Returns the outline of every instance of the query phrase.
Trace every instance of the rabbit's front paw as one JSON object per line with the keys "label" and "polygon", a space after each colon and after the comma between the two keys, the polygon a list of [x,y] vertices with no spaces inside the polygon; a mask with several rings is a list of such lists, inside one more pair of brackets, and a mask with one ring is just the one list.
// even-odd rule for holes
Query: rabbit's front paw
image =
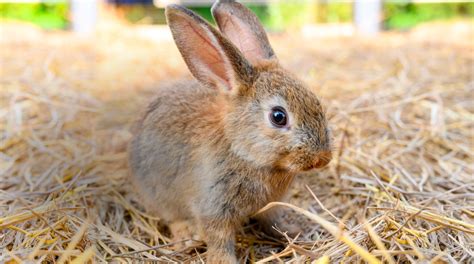
{"label": "rabbit's front paw", "polygon": [[214,264],[236,264],[238,263],[237,259],[233,253],[220,251],[209,250],[207,253],[208,254],[207,259],[207,263]]}
{"label": "rabbit's front paw", "polygon": [[174,248],[181,251],[194,248],[203,244],[201,241],[199,234],[195,231],[195,227],[193,230],[193,222],[189,220],[183,220],[181,221],[177,221],[169,224],[169,228],[171,232],[172,236],[172,243],[174,243]]}
{"label": "rabbit's front paw", "polygon": [[284,232],[289,238],[294,238],[300,234],[304,233],[305,229],[305,223],[296,217],[291,210],[285,210],[281,208],[271,208],[271,209],[258,215],[255,217],[258,222],[263,232],[271,236],[278,238],[282,238]]}

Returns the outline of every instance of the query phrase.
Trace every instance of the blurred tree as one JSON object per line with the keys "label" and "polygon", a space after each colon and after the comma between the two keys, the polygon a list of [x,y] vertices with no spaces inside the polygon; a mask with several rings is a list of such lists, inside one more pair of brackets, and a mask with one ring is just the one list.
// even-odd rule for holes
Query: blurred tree
{"label": "blurred tree", "polygon": [[0,17],[4,19],[8,19],[25,21],[33,23],[45,29],[64,29],[67,27],[69,19],[68,20],[69,6],[67,2],[58,2],[56,3],[0,3]]}
{"label": "blurred tree", "polygon": [[385,19],[384,23],[386,28],[391,29],[406,29],[414,26],[422,22],[442,19],[443,20],[458,17],[466,17],[473,18],[474,14],[474,3],[426,3],[422,4],[408,3],[385,3],[384,10],[384,15]]}
{"label": "blurred tree", "polygon": [[[257,15],[265,26],[272,30],[282,30],[301,26],[306,23],[336,23],[352,21],[353,4],[350,2],[323,0],[318,1],[306,0],[283,1],[271,1],[267,4],[247,4]],[[407,1],[401,2],[395,1],[393,2],[385,2],[383,10],[384,23],[385,29],[403,29],[412,27],[422,22],[443,19],[449,19],[457,17],[474,17],[474,2],[466,3],[414,3]],[[48,3],[0,3],[0,18],[28,21],[47,29],[66,29],[69,24],[69,5],[67,0]],[[124,18],[133,23],[144,23],[161,24],[165,23],[164,12],[163,8],[157,8],[151,4],[153,0],[106,0],[106,2],[121,8]],[[190,7],[195,11],[212,22],[209,6]],[[125,5],[132,3],[139,3],[141,4]]]}

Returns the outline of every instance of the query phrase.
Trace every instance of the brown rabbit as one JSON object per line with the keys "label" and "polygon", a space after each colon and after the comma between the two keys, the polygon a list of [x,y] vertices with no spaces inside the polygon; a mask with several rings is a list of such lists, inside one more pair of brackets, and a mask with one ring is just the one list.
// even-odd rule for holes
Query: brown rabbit
{"label": "brown rabbit", "polygon": [[[166,8],[166,17],[176,44],[189,69],[197,81],[189,81],[160,89],[157,98],[149,105],[145,114],[139,122],[130,146],[130,164],[133,182],[137,189],[145,206],[156,213],[173,228],[187,222],[195,223],[208,246],[207,260],[211,263],[236,263],[234,244],[236,231],[245,220],[269,202],[281,199],[296,174],[325,166],[331,159],[330,138],[324,113],[316,96],[299,80],[280,66],[263,28],[254,14],[244,6],[233,1],[217,1],[212,8],[212,13],[219,27],[220,32],[190,10],[177,5],[171,5]],[[260,216],[264,226],[268,228],[277,221],[278,211],[273,211]]]}

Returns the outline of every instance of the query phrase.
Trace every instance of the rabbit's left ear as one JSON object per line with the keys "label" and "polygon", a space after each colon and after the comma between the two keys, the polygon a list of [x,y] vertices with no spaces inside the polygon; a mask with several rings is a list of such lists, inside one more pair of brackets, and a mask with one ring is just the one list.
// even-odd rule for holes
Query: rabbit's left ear
{"label": "rabbit's left ear", "polygon": [[219,89],[227,93],[237,94],[240,88],[248,86],[253,82],[254,75],[254,71],[252,66],[235,46],[218,31],[203,19],[190,10],[178,5],[168,5],[165,12],[169,26],[176,44],[189,69],[196,79],[205,84]]}
{"label": "rabbit's left ear", "polygon": [[255,14],[243,5],[232,0],[217,0],[212,7],[212,14],[220,30],[244,55],[246,59],[254,65],[257,65],[272,60],[276,61],[277,59],[271,46],[265,31]]}

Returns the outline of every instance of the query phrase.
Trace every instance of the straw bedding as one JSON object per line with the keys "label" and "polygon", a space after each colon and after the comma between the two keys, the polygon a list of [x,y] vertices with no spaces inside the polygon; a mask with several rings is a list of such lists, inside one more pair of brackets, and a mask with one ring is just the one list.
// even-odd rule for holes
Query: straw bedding
{"label": "straw bedding", "polygon": [[[272,36],[271,40],[283,64],[304,79],[321,98],[327,109],[334,136],[334,159],[328,167],[316,173],[299,177],[291,190],[288,204],[272,205],[294,207],[287,215],[289,221],[298,221],[307,231],[298,237],[279,240],[265,236],[254,223],[247,224],[238,236],[237,252],[242,261],[281,261],[297,263],[312,259],[319,263],[352,262],[387,263],[426,262],[441,263],[471,263],[474,259],[474,185],[473,172],[474,113],[473,46],[474,30],[469,21],[445,24],[429,24],[404,33],[386,33],[373,38],[346,38],[312,39],[293,33]],[[193,249],[179,250],[169,245],[170,236],[158,219],[148,214],[131,192],[127,177],[126,150],[130,125],[161,84],[189,75],[173,43],[167,38],[158,42],[142,36],[140,29],[116,25],[100,29],[93,40],[68,33],[46,32],[21,24],[3,24],[1,36],[0,141],[0,262],[42,261],[47,262],[134,262],[205,261],[205,248],[202,244]]]}

